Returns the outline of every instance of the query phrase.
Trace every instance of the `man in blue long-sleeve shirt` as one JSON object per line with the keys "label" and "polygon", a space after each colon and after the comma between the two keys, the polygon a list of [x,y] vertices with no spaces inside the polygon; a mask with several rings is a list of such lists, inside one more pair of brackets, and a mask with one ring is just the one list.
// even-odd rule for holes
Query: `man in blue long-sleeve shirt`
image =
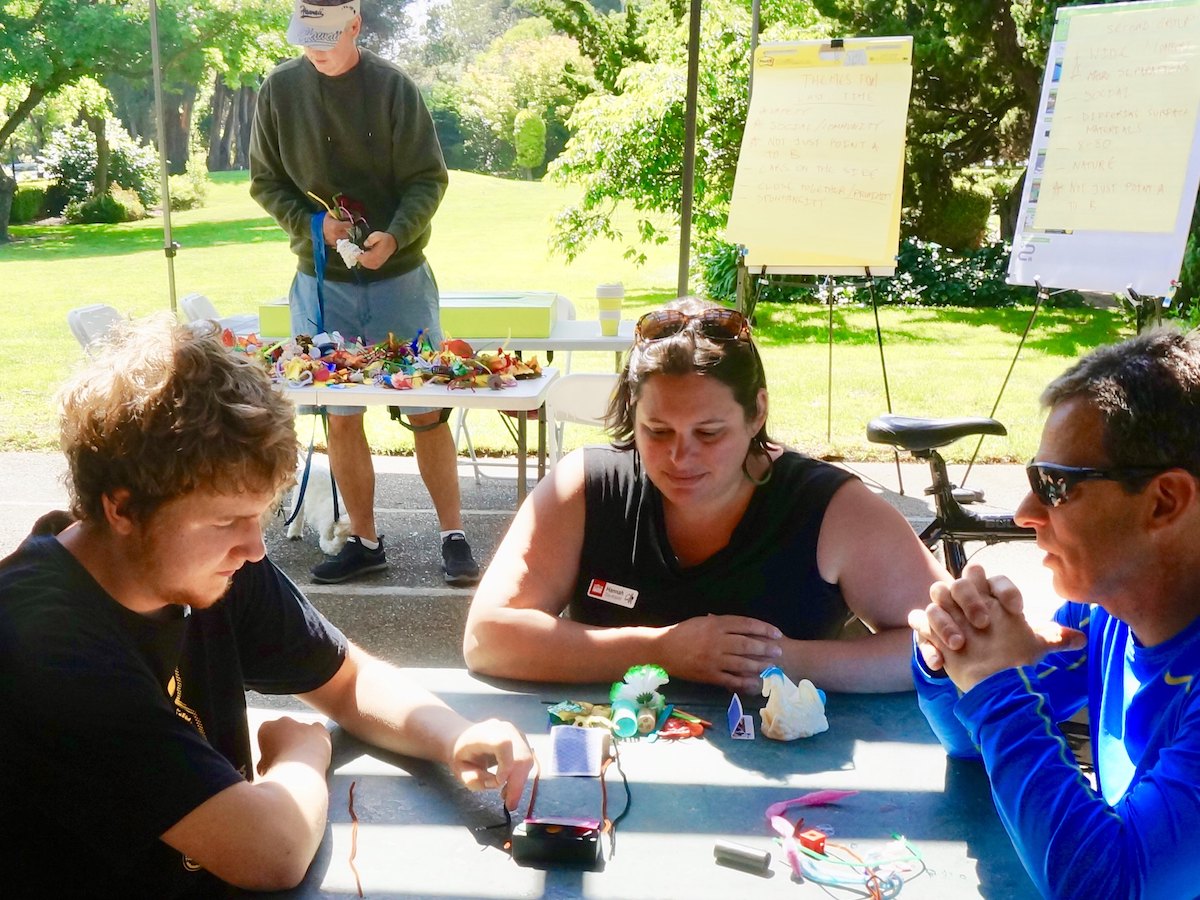
{"label": "man in blue long-sleeve shirt", "polygon": [[[990,777],[997,809],[1032,879],[1046,897],[1130,897],[1178,900],[1200,896],[1200,868],[1193,845],[1200,830],[1200,552],[1200,334],[1160,330],[1091,353],[1051,384],[1041,399],[1049,411],[1036,461],[1028,467],[1031,489],[1016,513],[1017,523],[1034,528],[1057,592],[1067,600],[1050,628],[1034,629],[1023,619],[1021,595],[1010,581],[973,566],[955,583],[933,585],[930,605],[909,618],[918,635],[914,671],[922,709],[950,755],[981,757]],[[1087,706],[1096,770],[1096,790],[1083,776],[1055,723]]]}

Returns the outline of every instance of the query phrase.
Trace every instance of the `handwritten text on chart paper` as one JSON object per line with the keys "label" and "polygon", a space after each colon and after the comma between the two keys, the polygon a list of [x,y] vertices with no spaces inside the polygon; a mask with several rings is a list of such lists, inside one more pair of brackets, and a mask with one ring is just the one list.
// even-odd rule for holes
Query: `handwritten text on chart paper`
{"label": "handwritten text on chart paper", "polygon": [[1200,13],[1181,13],[1178,9],[1133,9],[1127,12],[1072,17],[1060,84],[1049,89],[1050,134],[1033,223],[1036,229],[1083,229],[1103,231],[1170,232],[1175,228],[1200,99]]}

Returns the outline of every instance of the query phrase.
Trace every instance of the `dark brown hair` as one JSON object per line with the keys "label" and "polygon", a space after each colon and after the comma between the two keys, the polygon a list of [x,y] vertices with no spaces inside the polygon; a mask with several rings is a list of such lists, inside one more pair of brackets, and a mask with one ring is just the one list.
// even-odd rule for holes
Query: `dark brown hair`
{"label": "dark brown hair", "polygon": [[[695,373],[714,378],[729,387],[749,422],[758,415],[758,392],[766,387],[765,374],[760,356],[752,340],[713,340],[691,328],[685,328],[673,335],[649,342],[636,342],[628,353],[606,417],[607,425],[615,447],[627,450],[634,446],[635,422],[635,407],[643,384],[654,375],[681,375]],[[717,305],[694,297],[684,297],[668,303],[666,307],[692,316]],[[751,440],[751,450],[765,453],[771,442],[765,422]]]}
{"label": "dark brown hair", "polygon": [[1042,394],[1041,403],[1048,408],[1081,397],[1099,411],[1104,421],[1104,448],[1110,464],[1117,467],[1181,467],[1200,478],[1200,331],[1183,332],[1163,326],[1128,340],[1092,351],[1050,384]]}

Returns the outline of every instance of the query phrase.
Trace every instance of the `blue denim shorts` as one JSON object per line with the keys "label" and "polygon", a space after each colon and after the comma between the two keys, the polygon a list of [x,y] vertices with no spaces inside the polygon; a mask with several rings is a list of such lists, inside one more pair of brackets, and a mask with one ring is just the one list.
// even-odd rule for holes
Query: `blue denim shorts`
{"label": "blue denim shorts", "polygon": [[[323,285],[324,303],[324,330],[329,333],[337,331],[347,340],[362,339],[367,345],[384,341],[391,332],[398,340],[411,341],[422,328],[434,347],[439,347],[442,340],[438,289],[430,266],[426,262],[405,274],[381,281],[360,284],[325,281]],[[315,277],[297,271],[289,292],[292,334],[313,334],[317,331],[318,303]],[[365,406],[328,406],[325,411],[333,415],[350,415],[363,413]],[[405,415],[417,415],[437,410],[429,407],[402,407]],[[312,407],[301,407],[298,412],[311,413],[317,411]]]}

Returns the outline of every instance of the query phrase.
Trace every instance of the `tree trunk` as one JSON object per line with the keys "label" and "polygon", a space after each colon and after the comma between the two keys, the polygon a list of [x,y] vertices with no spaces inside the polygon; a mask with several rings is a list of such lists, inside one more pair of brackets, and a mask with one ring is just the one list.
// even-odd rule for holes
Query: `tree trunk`
{"label": "tree trunk", "polygon": [[257,98],[257,89],[248,86],[244,86],[238,90],[236,107],[238,112],[237,121],[235,152],[233,164],[234,169],[249,169],[249,147],[252,124]]}
{"label": "tree trunk", "polygon": [[1034,111],[1022,121],[1027,123],[1013,139],[1018,147],[1027,147],[1032,138],[1032,130],[1041,93],[1041,66],[1033,63],[1027,53],[1018,32],[1012,12],[1013,3],[1006,1],[996,3],[983,21],[993,21],[993,44],[997,60],[1001,65],[1007,79],[1016,87],[1020,96],[1017,105],[1028,111]]}
{"label": "tree trunk", "polygon": [[1026,176],[1026,172],[1022,171],[1021,175],[1010,190],[1010,192],[998,206],[998,212],[1000,224],[1001,239],[1011,243],[1015,239],[1017,220],[1019,216],[1021,200]]}
{"label": "tree trunk", "polygon": [[97,154],[96,168],[92,194],[93,197],[101,197],[109,192],[109,173],[110,151],[106,133],[106,116],[83,113],[83,117],[89,129],[95,137]]}
{"label": "tree trunk", "polygon": [[215,76],[214,87],[211,103],[211,123],[207,166],[209,171],[226,171],[229,166],[229,155],[228,144],[229,134],[228,119],[232,104],[231,93],[220,76]]}
{"label": "tree trunk", "polygon": [[154,99],[152,85],[147,81],[136,81],[120,75],[114,75],[105,82],[110,92],[115,115],[132,137],[144,143],[155,144],[154,121]]}
{"label": "tree trunk", "polygon": [[0,243],[5,243],[11,240],[8,231],[9,219],[16,189],[18,183],[0,166]]}
{"label": "tree trunk", "polygon": [[188,159],[192,112],[197,92],[195,86],[189,86],[180,93],[164,93],[163,98],[166,153],[167,157],[169,174],[176,175],[181,174],[185,171]]}
{"label": "tree trunk", "polygon": [[[61,86],[61,81],[46,86],[36,87],[30,87],[27,93],[14,110],[6,113],[7,118],[0,125],[0,146],[4,145],[13,133],[28,117],[46,95],[48,91],[52,91]],[[7,222],[7,218],[2,221]]]}

